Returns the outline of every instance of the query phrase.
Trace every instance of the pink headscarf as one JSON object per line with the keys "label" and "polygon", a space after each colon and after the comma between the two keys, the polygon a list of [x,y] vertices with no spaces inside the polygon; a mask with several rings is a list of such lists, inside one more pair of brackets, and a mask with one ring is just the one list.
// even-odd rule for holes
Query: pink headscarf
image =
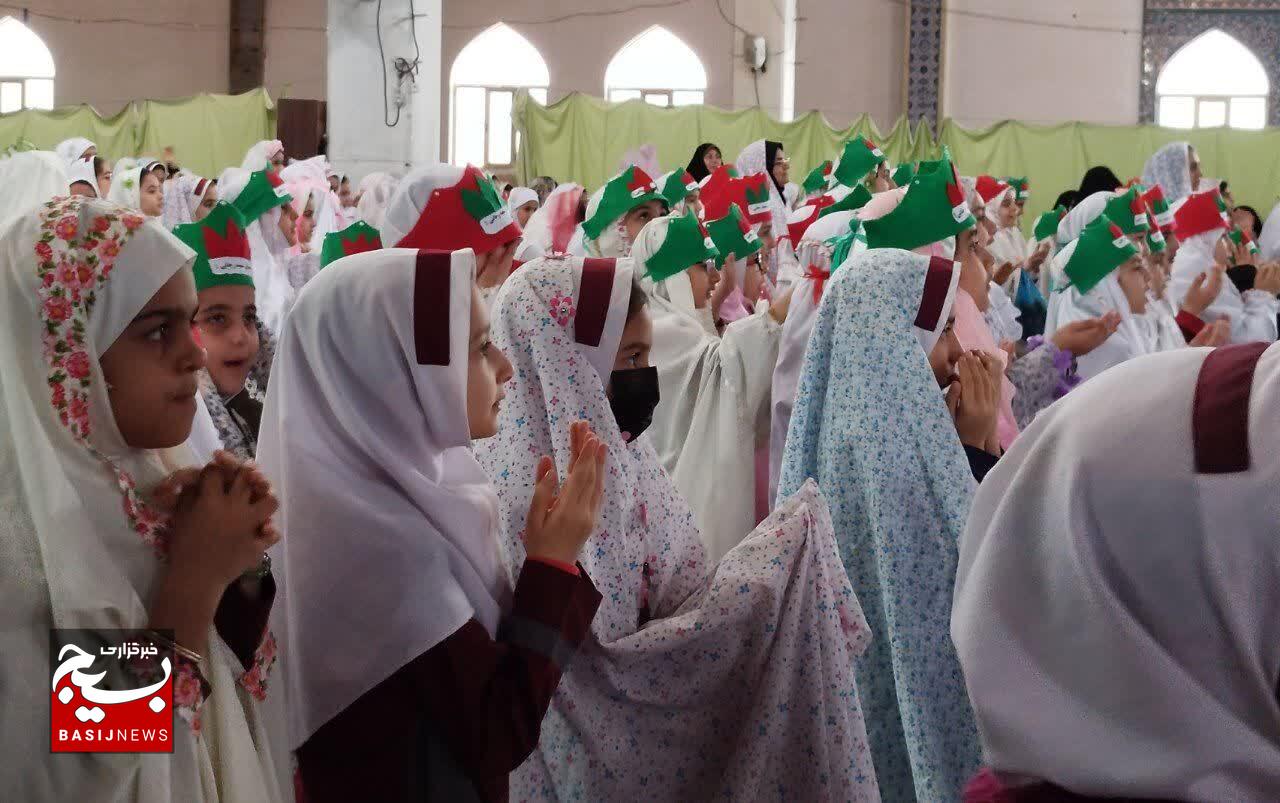
{"label": "pink headscarf", "polygon": [[[963,290],[958,290],[954,306],[955,322],[954,331],[962,347],[967,350],[982,350],[995,356],[1003,367],[1007,368],[1007,354],[995,342],[989,327],[971,296]],[[1011,401],[1016,391],[1012,383],[1006,376],[1002,375],[1002,387],[997,427],[999,441],[1002,449],[1008,449],[1020,433],[1011,406]]]}

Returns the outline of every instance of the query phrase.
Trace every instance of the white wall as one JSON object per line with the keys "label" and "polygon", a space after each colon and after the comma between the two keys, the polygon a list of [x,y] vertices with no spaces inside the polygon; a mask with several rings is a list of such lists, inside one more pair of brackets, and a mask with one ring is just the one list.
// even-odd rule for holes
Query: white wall
{"label": "white wall", "polygon": [[948,0],[945,32],[942,112],[967,127],[984,126],[1007,118],[1031,122],[1078,121],[1132,125],[1138,121],[1143,0]]}
{"label": "white wall", "polygon": [[327,45],[326,40],[326,0],[266,0],[266,18],[264,84],[273,97],[284,97],[322,100],[326,98]]}
{"label": "white wall", "polygon": [[844,127],[864,112],[870,114],[880,128],[886,132],[903,112],[902,84],[905,66],[905,9],[903,3],[880,0],[798,0],[795,106],[797,116],[813,109],[820,110],[833,126]]}

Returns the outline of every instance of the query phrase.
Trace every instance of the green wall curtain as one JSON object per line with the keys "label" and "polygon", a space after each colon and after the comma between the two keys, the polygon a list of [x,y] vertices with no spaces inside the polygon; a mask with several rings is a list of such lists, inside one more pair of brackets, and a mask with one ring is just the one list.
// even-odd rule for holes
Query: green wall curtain
{"label": "green wall curtain", "polygon": [[60,140],[82,135],[96,142],[100,154],[114,161],[120,157],[141,155],[160,156],[165,147],[172,147],[179,164],[204,177],[215,177],[228,166],[238,166],[249,148],[259,140],[275,138],[275,105],[264,88],[237,95],[204,94],[176,100],[134,102],[112,117],[103,118],[90,106],[70,107],[48,111],[28,110],[0,116],[0,150],[25,142],[43,149],[52,149]]}
{"label": "green wall curtain", "polygon": [[596,188],[619,170],[622,154],[645,143],[654,145],[664,170],[684,166],[700,142],[716,142],[730,163],[748,143],[764,137],[782,142],[790,158],[792,179],[798,183],[820,161],[836,157],[843,143],[857,134],[871,137],[895,163],[936,157],[942,144],[950,148],[961,173],[1029,176],[1032,192],[1024,222],[1027,226],[1054,201],[1060,191],[1077,188],[1083,174],[1090,166],[1108,165],[1123,179],[1140,175],[1146,159],[1164,143],[1186,139],[1199,151],[1205,175],[1229,180],[1236,202],[1254,205],[1264,218],[1280,196],[1280,129],[1245,131],[1229,129],[1175,130],[1148,125],[1112,126],[1074,123],[1046,126],[1007,121],[982,130],[967,130],[948,120],[942,124],[936,141],[922,119],[914,128],[902,117],[884,134],[864,115],[846,129],[833,129],[818,112],[810,112],[789,123],[778,122],[757,108],[731,112],[705,106],[659,108],[638,100],[617,104],[575,93],[552,105],[543,107],[523,93],[517,98],[515,118],[522,139],[518,165],[523,181],[542,174]]}

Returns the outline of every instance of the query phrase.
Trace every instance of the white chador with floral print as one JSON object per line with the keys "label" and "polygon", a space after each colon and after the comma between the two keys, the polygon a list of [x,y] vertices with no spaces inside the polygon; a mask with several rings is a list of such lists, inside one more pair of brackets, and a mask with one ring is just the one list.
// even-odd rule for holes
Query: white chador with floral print
{"label": "white chador with floral print", "polygon": [[521,537],[538,455],[553,454],[562,472],[568,463],[569,425],[585,418],[609,448],[601,521],[581,553],[580,562],[603,596],[586,644],[566,669],[542,726],[538,748],[511,777],[512,800],[754,801],[784,799],[878,801],[852,667],[871,637],[836,553],[829,516],[815,485],[807,485],[713,567],[709,567],[691,512],[664,472],[645,434],[628,444],[605,395],[626,320],[633,279],[631,260],[547,258],[526,264],[503,284],[494,310],[493,339],[514,365],[496,437],[476,443],[477,458],[492,478],[505,512],[500,532],[509,568],[515,572],[526,557]]}
{"label": "white chador with floral print", "polygon": [[0,562],[0,705],[4,709],[5,755],[0,764],[0,796],[12,801],[207,801],[277,803],[289,787],[289,761],[283,738],[282,693],[265,687],[275,644],[269,636],[259,648],[259,662],[249,674],[216,631],[209,634],[210,650],[198,667],[211,690],[202,700],[197,676],[178,673],[174,688],[175,718],[173,754],[50,754],[48,724],[50,627],[146,628],[148,605],[163,567],[167,517],[148,503],[150,489],[174,469],[191,464],[191,455],[182,447],[161,452],[128,447],[116,426],[98,360],[131,320],[177,271],[189,269],[194,253],[155,222],[109,202],[79,198],[53,200],[19,219],[0,236],[0,517],[6,556]]}

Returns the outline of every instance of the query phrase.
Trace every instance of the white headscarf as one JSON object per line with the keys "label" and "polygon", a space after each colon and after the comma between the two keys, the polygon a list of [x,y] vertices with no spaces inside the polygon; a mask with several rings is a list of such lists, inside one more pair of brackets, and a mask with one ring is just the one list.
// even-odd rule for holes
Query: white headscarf
{"label": "white headscarf", "polygon": [[308,159],[296,161],[281,170],[279,175],[293,199],[291,203],[300,218],[304,212],[309,199],[313,204],[313,228],[308,247],[318,255],[322,248],[325,234],[345,228],[340,201],[330,188],[326,174],[327,163],[322,155]]}
{"label": "white headscarf", "polygon": [[62,141],[55,147],[54,152],[67,165],[83,157],[85,152],[91,148],[96,148],[95,143],[84,137],[74,137]]}
{"label": "white headscarf", "polygon": [[[1087,225],[1104,213],[1106,205],[1116,194],[1109,191],[1099,191],[1087,197],[1069,211],[1059,223],[1056,239],[1056,248],[1059,256],[1066,246],[1076,240]],[[1068,284],[1069,280],[1062,271],[1066,264],[1066,260],[1052,259],[1041,270],[1048,275],[1047,289],[1053,291]]]}
{"label": "white headscarf", "polygon": [[141,186],[143,175],[161,166],[160,162],[148,159],[136,159],[127,157],[118,161],[114,167],[111,186],[107,200],[136,211],[140,211],[141,201]]}
{"label": "white headscarf", "polygon": [[[258,704],[235,680],[244,672],[239,660],[212,628],[202,670],[213,689],[202,710],[203,728],[198,739],[181,719],[176,722],[174,755],[124,754],[69,763],[49,753],[47,709],[31,704],[38,694],[49,695],[49,627],[146,628],[149,606],[165,566],[158,552],[168,518],[149,504],[149,491],[172,470],[191,463],[186,449],[146,450],[129,447],[116,425],[99,359],[161,286],[193,262],[194,253],[155,222],[110,203],[80,196],[61,200],[13,221],[0,232],[0,461],[0,519],[4,528],[4,560],[0,560],[0,644],[4,649],[6,682],[0,685],[0,701],[6,713],[6,759],[0,769],[0,786],[20,800],[241,800],[280,801],[289,761],[269,733],[276,694]],[[83,279],[41,266],[65,263],[91,275],[93,294],[81,293]],[[82,246],[91,233],[120,250]]]}
{"label": "white headscarf", "polygon": [[1259,245],[1264,259],[1272,261],[1280,259],[1280,213],[1280,203],[1277,203],[1266,217],[1259,240]]}
{"label": "white headscarf", "polygon": [[[551,253],[553,244],[552,215],[564,212],[560,207],[561,201],[556,200],[562,195],[572,192],[582,193],[583,187],[570,181],[556,186],[529,219],[528,224],[523,230],[522,247],[538,248],[539,255]],[[581,230],[579,226],[575,231],[575,235],[581,239]]]}
{"label": "white headscarf", "polygon": [[[1113,366],[1142,355],[1153,353],[1159,350],[1155,322],[1146,316],[1134,314],[1124,293],[1117,280],[1116,271],[1111,272],[1083,296],[1074,285],[1054,292],[1049,301],[1044,335],[1049,338],[1066,324],[1099,317],[1111,311],[1119,312],[1121,319],[1119,327],[1104,343],[1086,355],[1077,357],[1077,370],[1081,379],[1088,379]],[[1056,272],[1065,277],[1065,266],[1073,254],[1079,241],[1075,240],[1054,258]]]}
{"label": "white headscarf", "polygon": [[[1277,314],[1280,304],[1275,295],[1259,290],[1248,290],[1243,293],[1228,279],[1223,282],[1217,298],[1199,316],[1208,322],[1225,317],[1230,318],[1231,330],[1230,343],[1240,343],[1275,340],[1277,333]],[[1171,268],[1170,289],[1172,298],[1180,304],[1197,276],[1213,267],[1217,243],[1227,232],[1222,228],[1215,229],[1181,239]]]}
{"label": "white headscarf", "polygon": [[[633,245],[629,237],[624,223],[626,213],[604,227],[597,239],[587,238],[580,224],[572,242],[580,243],[583,253],[579,253],[571,247],[569,252],[576,255],[600,258],[624,258],[630,256]],[[585,219],[589,220],[593,218],[602,200],[606,187],[602,186],[590,195],[585,212]]]}
{"label": "white headscarf", "polygon": [[1280,667],[1280,632],[1274,612],[1280,607],[1280,522],[1273,493],[1280,476],[1280,430],[1270,424],[1280,400],[1280,347],[1271,346],[1252,367],[1261,344],[1220,349],[1185,349],[1136,360],[1080,387],[1038,417],[980,486],[961,544],[951,632],[958,651],[990,766],[1011,777],[1044,780],[1086,797],[1204,801],[1271,801],[1280,787],[1280,705],[1275,694]]}
{"label": "white headscarf", "polygon": [[529,187],[514,187],[510,192],[506,203],[509,210],[514,219],[517,210],[526,204],[531,202],[538,203],[538,198],[537,193]]}
{"label": "white headscarf", "polygon": [[165,228],[171,230],[176,226],[193,222],[195,213],[204,199],[205,195],[214,184],[199,176],[188,173],[183,173],[165,182],[164,189],[162,218]]}
{"label": "white headscarf", "polygon": [[1157,184],[1161,186],[1166,199],[1172,207],[1196,190],[1191,185],[1189,143],[1183,141],[1170,143],[1157,150],[1147,161],[1142,176],[1144,185],[1149,187]]}
{"label": "white headscarf", "polygon": [[87,184],[92,190],[92,197],[99,197],[99,186],[97,180],[97,172],[95,166],[95,161],[93,157],[85,157],[67,163],[67,172],[69,184],[82,183]]}
{"label": "white headscarf", "polygon": [[387,248],[392,248],[414,228],[427,206],[434,190],[455,186],[462,178],[465,168],[442,164],[433,164],[410,172],[401,181],[387,206],[380,230],[382,241]]}
{"label": "white headscarf", "polygon": [[394,195],[399,184],[399,179],[386,172],[374,172],[365,176],[358,185],[359,200],[357,204],[357,210],[359,218],[374,228],[381,229],[388,204]]}
{"label": "white headscarf", "polygon": [[55,153],[44,151],[28,151],[18,153],[0,162],[0,217],[0,226],[57,196],[68,195],[69,183],[64,162]]}
{"label": "white headscarf", "polygon": [[[280,500],[279,526],[302,537],[284,540],[273,550],[281,591],[273,616],[289,652],[290,745],[295,748],[365,693],[475,618],[493,635],[511,587],[496,540],[497,504],[493,489],[471,453],[466,398],[475,257],[470,250],[431,255],[408,249],[386,249],[345,258],[322,271],[301,293],[280,336],[262,421],[257,458]],[[425,312],[436,321],[415,320]]]}
{"label": "white headscarf", "polygon": [[[254,220],[248,221],[245,233],[250,245],[256,301],[259,317],[270,332],[278,334],[295,294],[288,275],[289,242],[279,228],[281,211],[278,205]],[[238,168],[227,168],[220,177],[218,184],[224,201],[234,203],[246,186],[251,176],[251,172]]]}
{"label": "white headscarf", "polygon": [[250,172],[255,172],[264,169],[270,165],[273,157],[284,150],[281,140],[268,140],[258,142],[248,150],[240,168]]}

